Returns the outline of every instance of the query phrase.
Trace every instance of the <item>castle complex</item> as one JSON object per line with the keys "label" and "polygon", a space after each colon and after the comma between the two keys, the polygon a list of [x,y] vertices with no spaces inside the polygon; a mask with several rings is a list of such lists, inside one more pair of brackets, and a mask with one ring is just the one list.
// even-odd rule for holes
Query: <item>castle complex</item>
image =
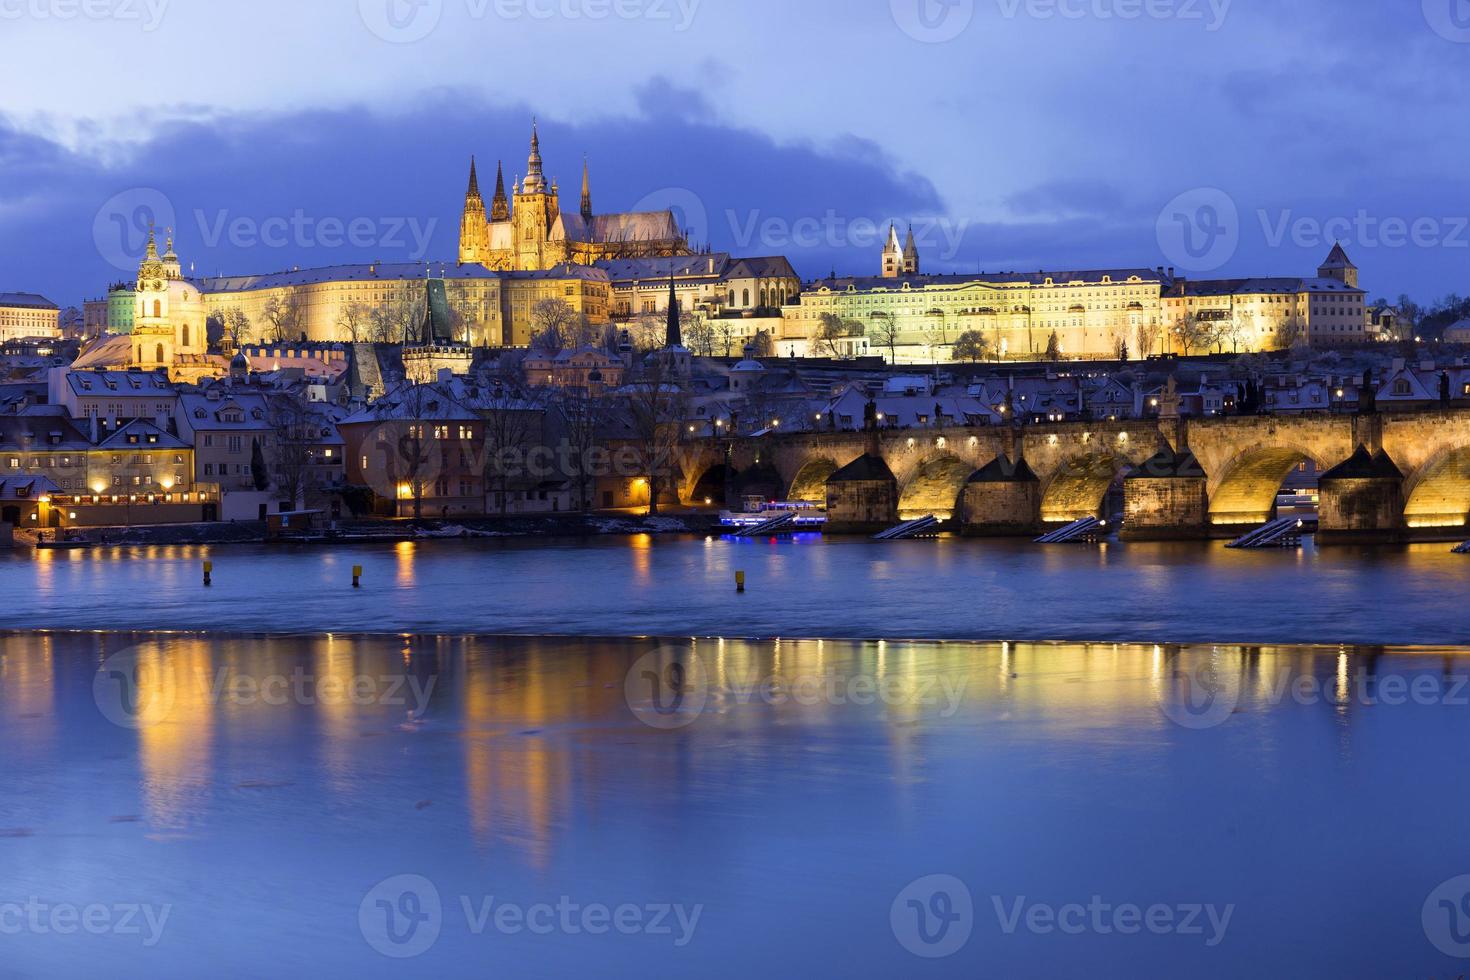
{"label": "castle complex", "polygon": [[526,174],[507,186],[501,165],[487,206],[473,159],[462,213],[458,262],[379,263],[293,270],[265,275],[186,277],[170,234],[162,256],[151,233],[134,289],[120,287],[105,305],[107,326],[118,335],[107,350],[89,350],[86,364],[159,370],[187,380],[220,372],[228,361],[208,351],[207,323],[223,334],[226,347],[246,343],[422,343],[427,281],[434,281],[443,307],[433,312],[437,341],[474,347],[528,347],[539,328],[537,311],[552,302],[587,322],[640,331],[664,315],[670,284],[705,353],[733,354],[763,336],[781,356],[884,356],[900,364],[948,361],[961,345],[970,359],[1098,358],[1271,350],[1299,342],[1346,346],[1374,339],[1357,269],[1339,244],[1312,278],[1190,280],[1162,267],[994,273],[924,273],[914,233],[891,225],[873,276],[836,277],[803,282],[784,256],[739,256],[693,249],[671,211],[595,214],[589,168],[584,161],[579,208],[563,212],[558,183],[546,176],[538,131],[533,123]]}
{"label": "castle complex", "polygon": [[584,160],[580,206],[576,213],[561,210],[558,184],[545,178],[537,130],[534,123],[526,177],[515,182],[513,200],[507,197],[502,167],[497,166],[496,189],[488,213],[481,195],[475,163],[471,161],[469,183],[461,224],[459,263],[478,264],[495,271],[544,271],[562,264],[591,265],[599,261],[684,256],[692,252],[671,211],[595,215],[593,211],[589,168]]}

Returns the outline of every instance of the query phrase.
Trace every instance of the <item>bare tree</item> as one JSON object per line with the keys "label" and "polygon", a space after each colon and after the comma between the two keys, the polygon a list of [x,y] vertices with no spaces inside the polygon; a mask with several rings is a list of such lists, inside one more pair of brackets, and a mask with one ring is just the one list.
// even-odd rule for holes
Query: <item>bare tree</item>
{"label": "bare tree", "polygon": [[545,406],[510,384],[497,383],[489,395],[476,406],[484,424],[484,446],[485,452],[484,475],[487,485],[495,488],[499,513],[508,514],[510,485],[513,479],[547,474],[533,474],[529,470],[530,449],[542,441]]}
{"label": "bare tree", "polygon": [[573,388],[562,392],[555,405],[561,420],[574,468],[570,475],[577,491],[578,509],[583,512],[590,511],[593,481],[596,475],[593,471],[592,462],[602,422],[605,416],[603,400],[592,397],[585,389]]}
{"label": "bare tree", "polygon": [[649,516],[658,514],[660,492],[667,481],[672,479],[672,471],[683,436],[688,407],[688,397],[671,362],[667,359],[655,356],[645,359],[639,378],[630,388],[628,407],[642,469],[649,491]]}
{"label": "bare tree", "polygon": [[775,356],[775,342],[771,335],[766,330],[759,330],[752,340],[751,346],[755,357],[760,358],[769,358]]}
{"label": "bare tree", "polygon": [[289,501],[292,508],[305,505],[311,492],[316,489],[315,455],[321,426],[303,402],[293,394],[282,393],[271,397],[268,415],[273,432],[269,447],[269,468],[272,479],[283,501]]}
{"label": "bare tree", "polygon": [[293,340],[300,336],[301,311],[299,297],[292,291],[284,294],[274,295],[266,302],[261,311],[262,318],[265,322],[265,340],[270,343],[280,343]]}
{"label": "bare tree", "polygon": [[696,311],[681,313],[681,331],[685,344],[694,356],[709,357],[714,356],[716,345],[715,331],[703,314]]}
{"label": "bare tree", "polygon": [[842,342],[851,338],[863,336],[865,328],[861,321],[843,318],[833,313],[822,313],[820,319],[820,324],[817,335],[818,349],[827,352],[832,358],[841,358],[844,354],[844,346]]}
{"label": "bare tree", "polygon": [[890,363],[896,363],[896,348],[900,333],[895,317],[886,311],[879,311],[872,314],[871,318],[873,322],[869,330],[868,334],[875,347],[888,349]]}
{"label": "bare tree", "polygon": [[728,357],[734,356],[735,346],[739,336],[735,325],[738,321],[729,317],[719,317],[712,321],[713,341],[716,347],[723,349],[723,356]]}
{"label": "bare tree", "polygon": [[1145,358],[1152,356],[1158,343],[1161,331],[1160,325],[1154,320],[1138,325],[1136,332],[1137,346],[1138,353]]}
{"label": "bare tree", "polygon": [[532,347],[553,355],[574,346],[575,341],[573,336],[577,331],[578,313],[572,305],[559,298],[547,298],[535,303],[531,311]]}
{"label": "bare tree", "polygon": [[363,341],[369,334],[371,323],[371,311],[362,303],[353,303],[341,308],[336,325],[341,335],[345,335],[349,342],[356,344]]}

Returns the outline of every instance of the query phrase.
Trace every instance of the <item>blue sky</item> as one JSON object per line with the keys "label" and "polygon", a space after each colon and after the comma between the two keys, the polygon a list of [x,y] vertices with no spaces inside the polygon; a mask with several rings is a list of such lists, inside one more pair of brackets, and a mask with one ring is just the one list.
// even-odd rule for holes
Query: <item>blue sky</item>
{"label": "blue sky", "polygon": [[1461,101],[1470,81],[1470,1],[1446,0],[598,0],[0,0],[0,290],[37,290],[66,305],[98,294],[133,263],[147,215],[178,228],[180,254],[200,272],[252,272],[362,260],[453,259],[469,155],[478,154],[486,184],[503,158],[509,179],[524,171],[530,117],[539,116],[548,169],[574,207],[583,153],[590,157],[598,210],[673,205],[702,242],[744,254],[787,253],[804,276],[872,272],[888,221],[915,222],[929,271],[1173,266],[1191,275],[1309,275],[1337,237],[1345,241],[1373,295],[1470,293],[1470,202]]}

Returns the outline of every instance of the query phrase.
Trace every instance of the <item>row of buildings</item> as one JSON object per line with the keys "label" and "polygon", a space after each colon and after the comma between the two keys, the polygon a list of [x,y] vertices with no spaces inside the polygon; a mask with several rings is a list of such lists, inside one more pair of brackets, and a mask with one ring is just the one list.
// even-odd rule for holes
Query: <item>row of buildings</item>
{"label": "row of buildings", "polygon": [[[203,277],[184,273],[170,240],[161,256],[151,241],[137,282],[114,285],[107,296],[86,304],[85,323],[113,335],[141,333],[154,338],[133,346],[134,365],[148,369],[178,363],[181,374],[201,376],[202,343],[212,328],[216,345],[228,348],[247,342],[402,343],[422,321],[423,279],[443,279],[456,339],[473,347],[524,348],[556,317],[636,333],[644,323],[660,331],[670,279],[686,321],[686,340],[696,353],[733,355],[753,340],[781,356],[882,357],[897,364],[930,364],[958,358],[988,360],[1077,359],[1274,350],[1299,344],[1346,347],[1395,336],[1404,328],[1391,310],[1370,308],[1350,257],[1337,245],[1314,276],[1193,280],[1164,267],[926,274],[911,231],[904,242],[892,227],[874,275],[803,281],[784,256],[741,257],[696,249],[670,211],[596,214],[585,163],[579,209],[562,211],[557,183],[546,178],[538,136],[533,132],[526,176],[515,179],[508,194],[502,167],[487,205],[473,161],[462,216],[458,262],[366,263],[256,275]],[[158,327],[186,323],[189,335]]]}

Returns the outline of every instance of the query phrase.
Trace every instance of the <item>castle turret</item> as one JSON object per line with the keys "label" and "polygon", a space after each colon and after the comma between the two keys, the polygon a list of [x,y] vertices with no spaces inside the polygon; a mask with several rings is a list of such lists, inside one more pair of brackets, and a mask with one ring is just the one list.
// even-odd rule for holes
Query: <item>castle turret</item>
{"label": "castle turret", "polygon": [[1319,278],[1332,279],[1343,283],[1353,289],[1359,288],[1359,270],[1351,261],[1340,243],[1336,243],[1324,264],[1319,268],[1318,273]]}
{"label": "castle turret", "polygon": [[897,234],[896,227],[891,224],[889,236],[882,255],[882,278],[897,278],[902,275],[904,266],[904,253]]}

